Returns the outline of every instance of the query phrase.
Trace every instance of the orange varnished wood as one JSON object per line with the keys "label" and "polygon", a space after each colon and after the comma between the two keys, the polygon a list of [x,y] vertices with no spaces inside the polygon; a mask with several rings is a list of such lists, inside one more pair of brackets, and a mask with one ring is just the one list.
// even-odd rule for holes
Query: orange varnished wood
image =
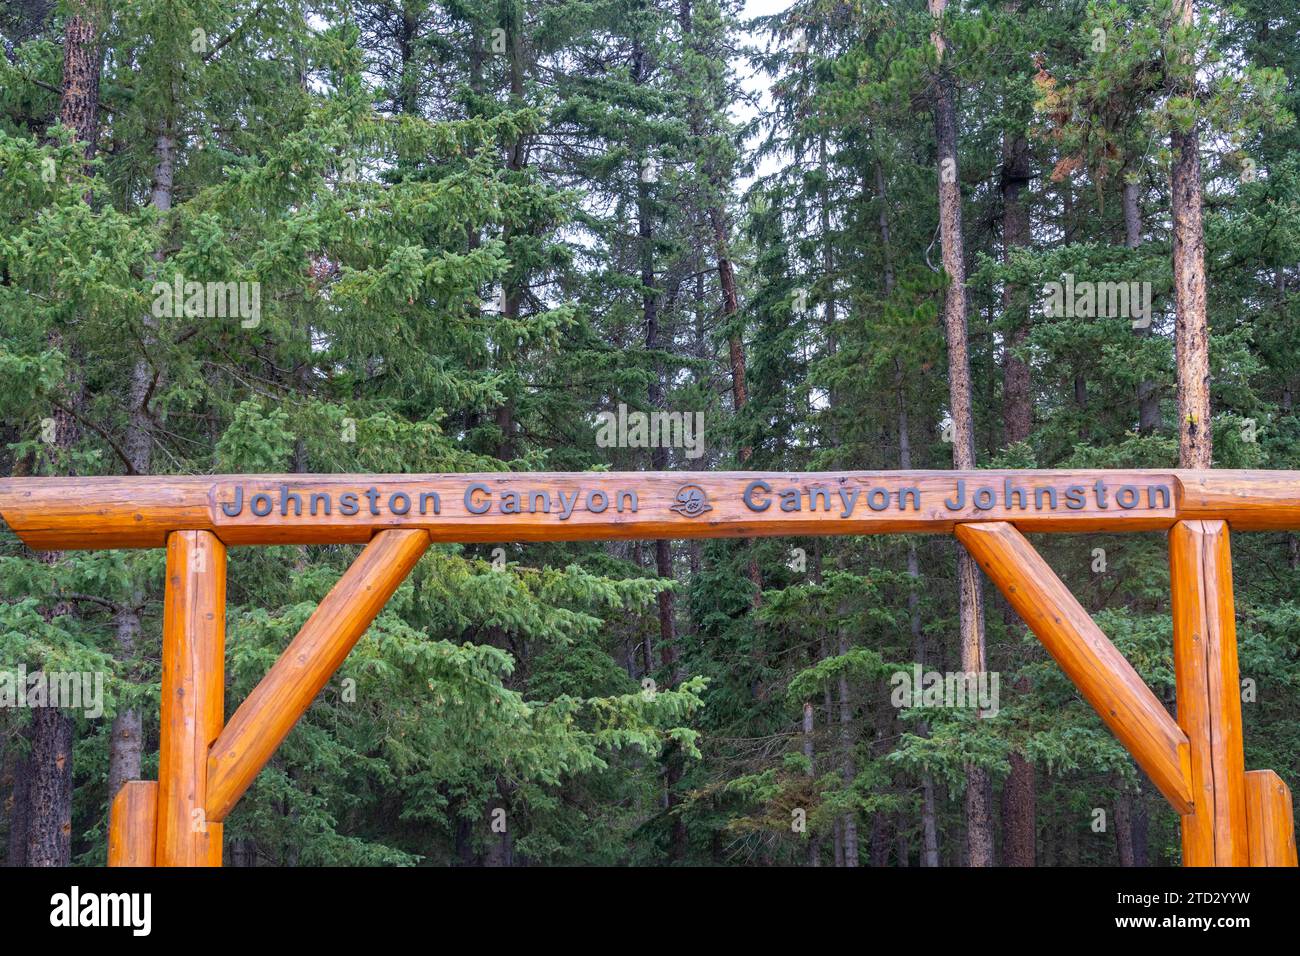
{"label": "orange varnished wood", "polygon": [[[130,783],[114,799],[109,856],[115,861],[154,859],[160,865],[220,865],[222,820],[431,542],[468,542],[733,537],[936,532],[956,533],[1177,811],[1183,814],[1184,856],[1190,866],[1296,859],[1289,790],[1272,772],[1243,773],[1228,530],[1300,529],[1300,472],[1181,471],[1177,470],[791,473],[515,473],[416,475],[286,475],[0,479],[0,517],[33,549],[168,548],[160,784]],[[1177,724],[1020,532],[1112,532],[1170,530],[1179,708]],[[224,729],[221,725],[226,545],[367,543],[367,547]],[[767,482],[765,511],[746,506],[743,492],[755,482]],[[130,827],[143,814],[154,814],[153,844]],[[795,490],[801,508],[783,511],[779,495]],[[915,489],[920,507],[899,507],[903,489]],[[472,514],[466,492],[472,485],[486,510]],[[1056,506],[1039,507],[1037,489],[1056,493]],[[949,506],[960,481],[967,483],[965,505]],[[330,513],[310,511],[315,495],[331,501]],[[620,492],[634,492],[637,506],[619,510]],[[243,491],[243,511],[226,513],[237,489]],[[421,496],[434,494],[439,505],[420,513]],[[501,507],[512,495],[524,505],[515,513]],[[991,488],[994,498],[977,505],[978,488]],[[1068,507],[1078,488],[1087,490],[1081,507]],[[1024,491],[1024,501],[1010,500],[1007,487]],[[1104,505],[1094,491],[1099,481],[1108,489]],[[1136,506],[1119,506],[1124,486]],[[344,495],[361,506],[344,515]],[[1168,506],[1153,490],[1168,489]],[[254,495],[265,513],[253,514]],[[543,504],[528,508],[534,492]]]}
{"label": "orange varnished wood", "polygon": [[127,781],[122,786],[111,803],[108,851],[108,867],[151,867],[155,865],[158,787],[157,781]]}
{"label": "orange varnished wood", "polygon": [[[913,472],[773,473],[730,472],[516,473],[417,475],[267,475],[188,477],[21,478],[0,480],[0,514],[28,546],[37,549],[160,547],[171,530],[211,530],[228,545],[338,543],[362,543],[383,528],[420,528],[434,540],[467,542],[948,532],[960,521],[1014,520],[1025,531],[1135,531],[1168,529],[1176,519],[1181,484],[1173,471],[923,471]],[[600,492],[611,502],[602,513],[579,507],[565,519],[557,513],[470,514],[463,499],[468,485],[483,484],[497,503],[506,492],[546,491],[557,503],[560,494]],[[371,514],[365,506],[354,516],[341,515],[337,497],[346,492],[361,493],[374,486],[385,504],[393,493],[406,494],[413,504],[407,515]],[[246,507],[253,494],[267,493],[277,501],[281,484],[303,499],[304,515],[281,514],[278,506],[261,518]],[[828,491],[829,507],[819,498],[816,510],[781,511],[777,490]],[[695,484],[707,494],[710,509],[694,517],[673,511],[680,488]],[[773,489],[768,510],[755,512],[743,504],[743,491],[755,480],[767,481]],[[1114,500],[1116,491],[1127,484],[1139,491],[1140,505],[1126,510]],[[331,515],[308,513],[312,493],[330,494],[334,502]],[[442,513],[418,514],[419,493],[437,492]],[[1005,481],[1028,491],[1026,508],[1004,502]],[[245,491],[245,509],[239,516],[226,517],[219,504],[232,503],[237,486]],[[897,507],[897,492],[905,487],[918,489],[920,509]],[[972,499],[981,485],[996,491],[995,506],[982,511]],[[619,513],[615,503],[619,491],[636,491],[639,508]],[[950,510],[942,504],[955,494],[958,480],[968,483],[965,507]],[[1066,493],[1072,485],[1088,489],[1085,507],[1067,508]],[[875,487],[889,494],[887,507],[874,511],[866,499]],[[1110,488],[1106,508],[1099,507],[1091,490],[1100,479]],[[844,517],[839,490],[860,495],[851,515]],[[1162,496],[1148,496],[1148,487],[1168,487],[1169,507],[1148,507],[1151,500],[1163,506]],[[1034,487],[1045,488],[1044,508],[1036,508]],[[1057,508],[1047,508],[1046,489],[1056,492]]]}
{"label": "orange varnished wood", "polygon": [[1244,759],[1229,534],[1223,521],[1187,521],[1176,524],[1169,535],[1178,724],[1186,734],[1191,746],[1191,787],[1194,810],[1181,819],[1183,858],[1185,866],[1248,866]]}
{"label": "orange varnished wood", "polygon": [[1182,498],[1179,508],[1179,518],[1187,520],[1208,519],[1225,519],[1235,531],[1266,530],[1292,530],[1300,528],[1300,471],[1245,471],[1216,469],[1207,471],[1177,471],[1182,488]]}
{"label": "orange varnished wood", "polygon": [[264,678],[237,710],[212,746],[208,762],[207,818],[216,822],[224,819],[261,769],[430,545],[428,533],[416,530],[388,530],[376,535],[319,605]]}
{"label": "orange varnished wood", "polygon": [[179,531],[168,536],[164,601],[156,863],[161,866],[221,866],[221,827],[206,818],[208,749],[221,731],[223,718],[226,563],[225,547],[212,533],[204,531]]}
{"label": "orange varnished wood", "polygon": [[1291,791],[1273,770],[1258,770],[1245,773],[1247,812],[1249,835],[1249,865],[1253,867],[1294,867],[1298,866]]}
{"label": "orange varnished wood", "polygon": [[1190,808],[1188,739],[1149,688],[1017,528],[1007,522],[962,524],[955,531],[960,540],[1092,706],[1176,810],[1186,812]]}
{"label": "orange varnished wood", "polygon": [[0,516],[23,541],[35,549],[75,549],[164,547],[170,531],[211,529],[204,487],[210,484],[210,479],[158,476],[146,478],[104,477],[95,478],[37,479],[18,478],[0,479]]}

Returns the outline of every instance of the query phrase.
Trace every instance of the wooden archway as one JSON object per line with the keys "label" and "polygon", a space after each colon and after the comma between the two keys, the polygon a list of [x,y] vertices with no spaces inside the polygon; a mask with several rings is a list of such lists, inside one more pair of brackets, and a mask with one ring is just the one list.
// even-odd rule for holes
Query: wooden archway
{"label": "wooden archway", "polygon": [[[1231,531],[1300,530],[1300,472],[1173,471],[1169,470],[783,473],[499,473],[472,475],[274,475],[126,478],[0,479],[0,518],[33,550],[166,548],[159,781],[127,782],[111,803],[109,865],[212,866],[221,864],[223,820],[431,543],[897,533],[954,533],[1181,817],[1184,866],[1296,866],[1291,791],[1273,770],[1245,771],[1229,538]],[[1166,531],[1169,535],[1177,712],[1174,719],[1027,540],[1024,532]],[[230,721],[223,721],[226,546],[365,542],[365,547]]]}

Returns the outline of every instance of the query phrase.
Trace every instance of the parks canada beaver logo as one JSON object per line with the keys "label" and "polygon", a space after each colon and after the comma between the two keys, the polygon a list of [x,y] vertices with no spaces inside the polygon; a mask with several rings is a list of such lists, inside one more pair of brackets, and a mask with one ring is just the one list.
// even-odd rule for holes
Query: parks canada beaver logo
{"label": "parks canada beaver logo", "polygon": [[676,503],[669,509],[686,517],[696,517],[712,509],[705,491],[701,486],[694,484],[687,484],[678,489],[675,496]]}

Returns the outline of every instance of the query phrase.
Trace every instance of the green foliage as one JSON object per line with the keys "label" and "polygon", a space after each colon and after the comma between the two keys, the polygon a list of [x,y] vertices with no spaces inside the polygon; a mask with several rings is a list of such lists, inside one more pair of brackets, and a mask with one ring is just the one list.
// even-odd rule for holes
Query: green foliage
{"label": "green foliage", "polygon": [[[781,471],[952,467],[936,197],[932,20],[924,3],[804,1],[745,25],[735,0],[301,2],[143,0],[95,7],[102,59],[98,144],[91,159],[58,120],[67,5],[11,4],[0,26],[0,466],[4,474],[429,473],[739,468]],[[996,801],[1018,760],[1035,769],[1040,863],[1115,863],[1117,848],[1088,829],[1091,812],[1127,801],[1146,822],[1151,862],[1178,862],[1177,821],[1063,673],[986,588],[987,668],[1001,677],[997,714],[893,703],[897,675],[959,668],[954,549],[943,538],[899,537],[789,539],[433,546],[226,821],[228,861],[305,865],[830,863],[855,825],[864,862],[917,862],[932,821],[942,863],[961,863],[967,767],[987,769]],[[1202,7],[1193,28],[1171,27],[1169,0],[949,4],[942,24],[957,105],[976,445],[981,467],[1166,469],[1178,461],[1168,137],[1196,125],[1202,137],[1216,467],[1300,469],[1295,393],[1300,362],[1300,181],[1297,14],[1269,0]],[[102,863],[114,716],[143,714],[143,778],[155,775],[163,569],[158,551],[31,555],[7,531],[0,540],[0,665],[105,673],[105,716],[75,719],[74,858]],[[1298,779],[1300,745],[1300,548],[1292,535],[1233,535],[1248,764]],[[1098,535],[1033,542],[1161,700],[1174,706],[1167,554],[1160,535]],[[284,547],[230,551],[226,713],[249,693],[355,556],[355,547]],[[617,407],[702,413],[705,451],[598,447],[594,416]],[[1150,285],[1152,321],[1049,313],[1040,291],[1063,277]],[[257,283],[260,314],[156,314],[155,282]],[[1015,359],[1030,370],[1029,434],[1009,434],[1004,375]],[[0,781],[27,752],[27,713],[0,712]],[[1007,243],[1007,206],[1018,202],[1029,225],[1026,245]],[[723,262],[735,269],[737,308],[723,295]]]}

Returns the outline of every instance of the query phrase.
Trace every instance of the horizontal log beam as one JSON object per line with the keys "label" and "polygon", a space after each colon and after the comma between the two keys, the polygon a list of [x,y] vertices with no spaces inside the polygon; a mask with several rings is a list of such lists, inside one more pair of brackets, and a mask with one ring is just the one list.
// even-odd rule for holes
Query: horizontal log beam
{"label": "horizontal log beam", "polygon": [[207,762],[207,821],[223,821],[259,772],[430,545],[429,536],[420,530],[387,530],[376,535],[322,601],[253,692],[245,699],[212,745]]}
{"label": "horizontal log beam", "polygon": [[1187,814],[1191,809],[1189,741],[1187,737],[1129,663],[1099,629],[1092,618],[1021,533],[1007,522],[962,524],[956,529],[956,535],[1089,703],[1179,814]]}
{"label": "horizontal log beam", "polygon": [[1300,473],[1185,472],[1137,470],[1133,471],[1043,471],[775,473],[739,472],[510,473],[419,475],[238,475],[195,477],[0,478],[0,517],[33,549],[160,548],[171,530],[211,530],[227,545],[363,543],[385,528],[420,529],[437,542],[470,542],[780,536],[892,533],[950,533],[959,522],[1012,521],[1025,532],[1164,531],[1185,515],[1184,487],[1190,482],[1198,489],[1194,509],[1235,522],[1235,514],[1254,526],[1300,528]]}
{"label": "horizontal log beam", "polygon": [[1213,470],[1209,471],[1176,471],[1181,487],[1179,508],[1179,520],[1225,520],[1236,531],[1295,530],[1300,527],[1300,471],[1266,471]]}

